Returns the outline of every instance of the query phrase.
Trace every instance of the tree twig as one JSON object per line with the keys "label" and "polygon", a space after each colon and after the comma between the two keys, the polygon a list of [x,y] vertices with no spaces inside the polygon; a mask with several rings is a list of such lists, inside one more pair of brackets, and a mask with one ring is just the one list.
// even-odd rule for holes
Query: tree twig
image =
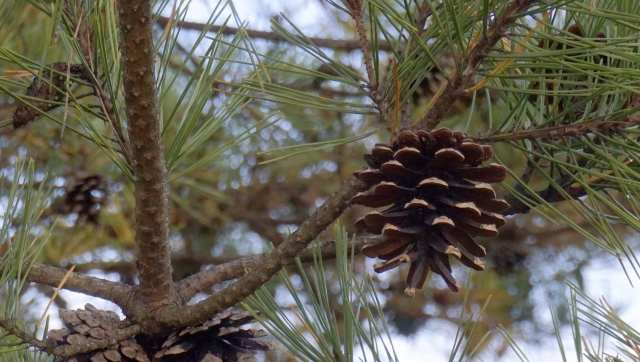
{"label": "tree twig", "polygon": [[[361,49],[361,44],[359,40],[328,39],[316,37],[304,38],[300,36],[295,36],[302,41],[307,41],[307,39],[319,47],[347,51],[355,51]],[[288,42],[290,41],[275,32],[253,30],[245,29],[248,36],[253,39],[260,39],[277,42]],[[177,26],[183,29],[196,30],[201,31],[205,28],[205,24],[201,23],[185,21],[178,21]],[[214,25],[209,28],[209,32],[216,33],[222,32],[225,35],[235,35],[239,29],[228,26],[223,27]],[[378,50],[391,51],[391,46],[385,41],[381,39],[378,43]],[[164,27],[168,24],[170,18],[159,16],[156,22],[159,26]]]}
{"label": "tree twig", "polygon": [[356,28],[359,35],[359,39],[368,80],[368,87],[370,92],[370,96],[376,105],[388,126],[391,127],[391,123],[386,120],[386,109],[383,98],[381,96],[378,89],[378,82],[372,62],[371,49],[364,24],[364,13],[362,8],[362,4],[360,0],[348,0],[346,3],[350,13],[355,22]]}
{"label": "tree twig", "polygon": [[[87,18],[83,3],[77,2],[72,3],[77,8],[72,10],[71,2],[68,0],[64,2],[66,15],[72,28],[77,28],[79,31],[76,39],[80,47],[81,52],[89,68],[86,70],[89,75],[87,80],[92,84],[93,92],[100,102],[100,108],[103,112],[104,116],[111,127],[121,148],[121,153],[125,158],[129,167],[132,167],[131,150],[129,141],[127,137],[123,132],[121,124],[115,124],[116,117],[114,105],[104,90],[106,83],[104,79],[98,75],[95,69],[96,65],[93,58],[94,50],[93,37],[94,30]],[[75,18],[73,10],[79,15],[79,18]]]}
{"label": "tree twig", "polygon": [[23,342],[41,349],[44,350],[48,347],[46,342],[42,341],[17,327],[10,321],[2,318],[0,318],[0,326],[7,332],[21,339]]}
{"label": "tree twig", "polygon": [[454,105],[458,98],[464,94],[464,91],[470,84],[476,71],[481,64],[485,57],[492,49],[507,29],[515,23],[514,15],[523,12],[539,0],[514,0],[507,5],[502,13],[496,17],[492,24],[487,28],[486,35],[468,52],[466,60],[466,68],[458,70],[447,85],[439,98],[432,108],[422,117],[418,121],[413,128],[418,129],[431,130],[435,128]]}
{"label": "tree twig", "polygon": [[[533,194],[528,196],[530,203],[535,205],[539,203],[538,197],[548,203],[552,203],[564,201],[568,199],[577,199],[586,195],[586,190],[582,187],[575,187],[569,182],[569,179],[560,178],[559,180],[554,181],[556,184],[565,185],[562,189],[562,193],[550,184],[546,189],[536,192],[537,198],[533,197]],[[527,213],[532,209],[529,205],[513,195],[509,195],[504,199],[509,203],[510,207],[502,214],[506,215],[523,214]],[[519,197],[527,196],[521,193]]]}
{"label": "tree twig", "polygon": [[615,133],[626,128],[640,125],[640,117],[635,117],[631,116],[624,120],[609,121],[597,120],[565,125],[535,129],[518,130],[496,134],[489,134],[469,136],[476,141],[488,142],[513,141],[528,139],[556,139],[571,136],[578,137],[585,134],[602,133],[604,134]]}

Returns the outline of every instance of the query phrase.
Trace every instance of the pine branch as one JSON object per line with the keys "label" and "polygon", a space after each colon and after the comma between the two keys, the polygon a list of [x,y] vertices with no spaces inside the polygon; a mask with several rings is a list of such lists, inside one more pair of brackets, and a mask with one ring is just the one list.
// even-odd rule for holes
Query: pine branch
{"label": "pine branch", "polygon": [[340,189],[329,197],[308,219],[279,246],[270,253],[261,255],[254,264],[254,268],[247,270],[245,275],[230,286],[195,304],[181,307],[175,306],[169,306],[160,311],[158,318],[164,322],[169,327],[178,327],[196,324],[203,321],[221,311],[243,300],[254,292],[285,266],[291,264],[296,256],[306,248],[308,244],[330,225],[334,220],[338,218],[351,203],[351,199],[354,195],[367,189],[365,184],[353,177],[346,181]]}
{"label": "pine branch", "polygon": [[0,327],[10,334],[20,338],[23,342],[44,350],[48,347],[46,343],[31,335],[19,328],[14,325],[11,321],[1,318],[0,319]]}
{"label": "pine branch", "polygon": [[459,69],[453,77],[448,83],[442,94],[432,108],[414,125],[413,129],[423,129],[429,131],[435,128],[454,105],[457,100],[464,94],[464,90],[470,86],[474,75],[486,56],[503,36],[507,29],[515,24],[516,18],[513,16],[526,10],[538,1],[536,0],[516,0],[509,3],[501,14],[497,16],[486,32],[486,36],[481,39],[468,53],[464,69]]}
{"label": "pine branch", "polygon": [[[201,272],[187,278],[179,282],[176,288],[179,295],[184,301],[188,301],[198,293],[210,287],[219,283],[241,277],[251,270],[258,266],[264,255],[252,255],[237,259]],[[354,250],[354,255],[359,255],[364,246],[376,243],[381,242],[382,238],[378,236],[370,236],[357,238],[353,243],[349,243],[347,247]],[[329,260],[336,258],[336,248],[335,241],[326,241],[321,244],[320,254],[323,260]],[[313,261],[313,250],[314,246],[309,246],[301,252],[298,256],[301,262],[305,263]]]}
{"label": "pine branch", "polygon": [[[120,306],[125,305],[132,295],[133,287],[128,285],[103,279],[97,278],[76,273],[72,273],[66,281],[64,285],[64,289],[104,299],[112,302]],[[64,269],[38,264],[32,264],[29,269],[28,265],[23,266],[23,273],[29,272],[27,279],[28,282],[44,284],[53,287],[58,287],[68,271]]]}
{"label": "pine branch", "polygon": [[148,318],[149,311],[175,302],[171,272],[170,253],[168,238],[168,200],[167,177],[158,108],[157,91],[154,74],[154,50],[152,39],[151,0],[140,1],[124,0],[118,2],[118,10],[120,19],[121,47],[123,66],[123,81],[128,129],[131,144],[135,179],[135,219],[136,241],[140,282],[137,291],[147,313],[140,311],[138,317],[143,319]]}
{"label": "pine branch", "polygon": [[[520,189],[520,197],[527,196],[531,204],[539,204],[541,200],[548,203],[553,203],[565,201],[572,198],[574,200],[586,195],[586,191],[584,187],[578,186],[572,183],[573,178],[568,176],[555,180],[554,183],[560,185],[567,185],[561,188],[563,192],[561,192],[552,185],[550,185],[545,189],[536,192],[537,197],[533,197],[533,195],[527,195]],[[510,205],[509,209],[503,212],[505,216],[517,214],[525,214],[531,211],[531,206],[525,203],[519,198],[509,194],[505,199]]]}
{"label": "pine branch", "polygon": [[[315,37],[305,38],[297,36],[300,40],[305,42],[309,40],[314,44],[319,47],[345,51],[354,51],[361,50],[361,44],[359,40],[353,40],[331,39]],[[244,29],[248,36],[253,39],[260,39],[278,42],[290,42],[278,34],[273,32]],[[203,31],[205,27],[205,24],[195,22],[183,21],[178,21],[177,26],[184,29]],[[214,25],[209,28],[209,32],[213,33],[217,33],[221,32],[226,35],[234,35],[238,32],[237,28],[227,26],[223,27]],[[388,51],[392,51],[387,41],[379,40],[378,45],[378,50]],[[169,18],[161,16],[155,21],[159,26],[166,27],[169,23]]]}
{"label": "pine branch", "polygon": [[[617,133],[627,128],[638,126],[640,122],[640,116],[629,116],[624,120],[610,121],[594,120],[575,124],[524,130],[519,130],[497,134],[478,135],[472,137],[475,141],[492,142],[502,141],[507,142],[528,139],[558,139],[568,137],[579,137],[590,134],[606,134]],[[567,197],[551,185],[545,189],[536,192],[537,198],[532,195],[528,196],[530,202],[536,204],[541,200],[550,203],[565,201]],[[567,185],[561,190],[572,199],[577,199],[586,195],[586,191],[583,187],[575,185],[572,178],[567,176],[554,181],[558,185]],[[528,213],[532,207],[510,194],[505,200],[512,206],[503,213],[508,215]],[[521,178],[523,182],[527,183],[533,169],[529,163],[525,169]],[[516,191],[527,196],[522,187],[516,187]]]}
{"label": "pine branch", "polygon": [[516,130],[514,131],[496,134],[490,134],[471,136],[475,141],[489,142],[508,141],[512,141],[528,139],[555,139],[572,136],[579,137],[583,135],[599,133],[606,134],[615,133],[623,129],[640,125],[640,117],[636,116],[629,116],[626,120],[610,121],[597,120],[565,125],[535,129]]}
{"label": "pine branch", "polygon": [[384,101],[378,90],[379,85],[376,76],[373,65],[370,45],[364,24],[364,12],[362,8],[362,4],[360,0],[350,0],[346,2],[351,16],[354,20],[359,36],[360,44],[363,56],[363,60],[367,75],[368,81],[367,85],[369,89],[371,99],[373,100],[381,114],[385,122],[390,129],[392,125],[390,121],[386,119],[387,110],[384,104]]}

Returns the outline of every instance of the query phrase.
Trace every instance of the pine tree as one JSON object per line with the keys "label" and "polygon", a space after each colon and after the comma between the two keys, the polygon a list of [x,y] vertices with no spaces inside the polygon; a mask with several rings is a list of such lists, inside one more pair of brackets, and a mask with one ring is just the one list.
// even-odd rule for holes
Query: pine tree
{"label": "pine tree", "polygon": [[[556,333],[568,321],[573,328],[576,353],[593,361],[640,360],[638,333],[618,317],[613,306],[583,292],[582,272],[589,259],[609,254],[619,260],[632,284],[639,266],[629,240],[638,229],[638,148],[640,3],[633,0],[450,0],[434,1],[328,0],[321,4],[344,40],[316,37],[301,31],[295,19],[282,15],[271,19],[271,31],[250,30],[232,2],[213,2],[208,22],[187,22],[189,2],[151,1],[14,0],[0,2],[0,161],[3,217],[0,232],[0,354],[9,360],[110,361],[249,360],[275,345],[283,357],[303,360],[352,361],[359,351],[375,360],[396,360],[389,333],[411,334],[428,320],[424,305],[434,306],[435,316],[459,324],[450,357],[476,359],[496,334],[521,357],[516,341],[520,326],[515,317],[534,322],[531,277],[554,265],[541,257],[579,249],[569,273],[553,269],[545,288],[568,290],[568,303],[562,294],[551,301]],[[63,289],[114,303],[126,318],[90,305],[80,306],[57,293]],[[617,350],[599,348],[580,333],[581,319],[617,341]],[[49,329],[42,295],[58,308],[65,329]],[[476,319],[446,314],[449,308],[481,310]],[[289,308],[276,302],[275,293],[286,289],[296,303]],[[119,282],[90,275],[91,270],[117,274]],[[477,270],[464,283],[464,266]],[[247,325],[257,319],[268,333]],[[373,268],[360,253],[379,262]]]}

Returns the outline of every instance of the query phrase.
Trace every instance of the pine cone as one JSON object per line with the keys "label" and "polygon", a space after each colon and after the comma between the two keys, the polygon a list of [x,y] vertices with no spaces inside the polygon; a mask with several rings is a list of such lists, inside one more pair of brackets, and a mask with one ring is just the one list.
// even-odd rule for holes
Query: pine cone
{"label": "pine cone", "polygon": [[224,311],[212,319],[199,325],[185,328],[179,332],[175,332],[163,343],[162,348],[154,357],[154,362],[228,362],[232,361],[243,362],[257,361],[253,355],[259,351],[271,350],[272,346],[268,343],[253,339],[268,335],[263,330],[243,329],[237,328],[253,321],[253,317],[248,312],[240,311]]}
{"label": "pine cone", "polygon": [[28,122],[32,122],[40,113],[31,107],[37,108],[44,112],[54,109],[59,106],[51,102],[62,102],[65,95],[56,89],[64,91],[67,74],[90,82],[91,80],[81,64],[73,64],[68,66],[66,62],[58,62],[45,66],[40,76],[35,76],[31,85],[27,88],[26,95],[30,97],[38,98],[38,100],[26,100],[32,107],[21,105],[15,110],[13,118],[13,127],[16,129],[25,126]]}
{"label": "pine cone", "polygon": [[107,181],[101,176],[96,174],[84,175],[78,175],[69,181],[65,191],[64,200],[62,204],[58,204],[55,208],[58,213],[66,214],[77,213],[78,217],[76,223],[87,221],[97,225],[100,213],[106,202],[108,195],[108,188]]}
{"label": "pine cone", "polygon": [[[68,328],[64,329],[53,329],[48,332],[47,339],[54,342],[56,346],[65,345],[82,345],[104,339],[113,337],[117,331],[126,326],[115,312],[99,310],[89,303],[83,309],[71,310],[59,309],[59,315]],[[142,347],[132,338],[123,341],[115,346],[111,346],[107,349],[97,350],[75,355],[67,358],[59,357],[54,362],[113,362],[117,361],[128,362],[150,362]]]}
{"label": "pine cone", "polygon": [[422,288],[430,269],[441,276],[452,291],[459,291],[459,286],[452,275],[448,256],[453,255],[463,264],[475,270],[484,270],[484,262],[479,258],[486,255],[485,249],[473,241],[474,236],[492,237],[497,235],[497,228],[505,223],[504,217],[499,214],[509,207],[507,202],[497,198],[489,183],[504,181],[507,171],[502,165],[492,163],[487,167],[478,167],[493,155],[492,146],[475,144],[461,133],[442,128],[434,131],[403,132],[392,145],[377,144],[370,154],[363,155],[370,169],[354,173],[357,178],[375,188],[352,197],[353,203],[375,208],[392,205],[383,212],[373,211],[356,221],[355,226],[370,233],[383,235],[386,241],[363,248],[362,252],[369,257],[377,257],[385,261],[375,265],[374,270],[380,273],[404,263],[412,263],[406,280],[407,288],[404,293],[413,297],[416,288]]}

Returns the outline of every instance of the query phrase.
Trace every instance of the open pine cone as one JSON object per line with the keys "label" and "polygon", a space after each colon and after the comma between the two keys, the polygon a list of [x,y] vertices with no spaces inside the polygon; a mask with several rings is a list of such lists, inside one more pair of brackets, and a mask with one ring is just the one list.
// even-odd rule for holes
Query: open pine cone
{"label": "open pine cone", "polygon": [[154,362],[252,362],[257,360],[253,355],[260,351],[270,350],[272,346],[268,343],[256,340],[267,335],[263,330],[243,329],[237,328],[254,320],[249,312],[239,311],[224,311],[212,319],[199,325],[185,328],[179,332],[175,332],[163,343],[162,348],[154,357]]}
{"label": "open pine cone", "polygon": [[485,249],[472,239],[477,236],[492,237],[497,235],[497,228],[505,223],[504,217],[499,214],[509,207],[508,202],[496,198],[496,194],[488,183],[501,182],[506,178],[506,168],[494,162],[485,168],[480,165],[494,155],[491,146],[477,144],[464,137],[463,133],[443,128],[434,131],[402,132],[392,145],[378,144],[364,157],[370,169],[354,173],[356,177],[374,189],[353,196],[352,203],[375,208],[392,205],[382,212],[373,211],[354,222],[357,227],[370,233],[384,236],[386,241],[363,248],[362,252],[369,257],[381,259],[385,261],[375,265],[375,271],[380,273],[391,269],[403,263],[412,263],[406,280],[407,288],[404,293],[413,297],[416,288],[422,287],[430,270],[441,276],[451,290],[458,291],[459,287],[451,272],[448,255],[453,255],[463,264],[475,270],[484,270],[484,262],[479,258],[486,255]]}
{"label": "open pine cone", "polygon": [[[87,302],[84,309],[71,310],[59,309],[59,315],[68,328],[62,329],[53,329],[48,331],[47,339],[54,342],[56,346],[65,345],[85,345],[92,342],[113,337],[118,330],[126,327],[115,312],[100,310]],[[127,362],[150,362],[142,347],[132,338],[122,341],[117,345],[104,349],[95,350],[87,353],[78,354],[67,358],[58,357],[55,362],[114,362],[118,361]]]}

